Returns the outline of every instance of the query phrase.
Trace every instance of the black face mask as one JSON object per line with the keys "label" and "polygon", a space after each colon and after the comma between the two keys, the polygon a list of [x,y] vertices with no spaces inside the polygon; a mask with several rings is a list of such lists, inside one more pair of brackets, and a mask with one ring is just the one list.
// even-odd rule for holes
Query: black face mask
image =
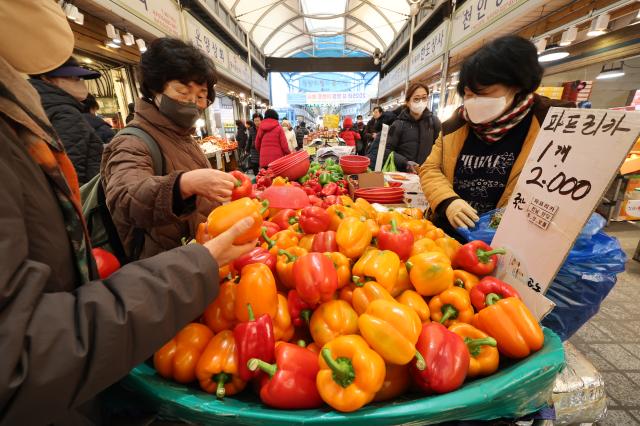
{"label": "black face mask", "polygon": [[202,113],[195,103],[185,103],[177,101],[165,95],[161,95],[161,97],[158,108],[160,112],[172,121],[178,126],[185,129],[189,129],[194,127],[196,121]]}

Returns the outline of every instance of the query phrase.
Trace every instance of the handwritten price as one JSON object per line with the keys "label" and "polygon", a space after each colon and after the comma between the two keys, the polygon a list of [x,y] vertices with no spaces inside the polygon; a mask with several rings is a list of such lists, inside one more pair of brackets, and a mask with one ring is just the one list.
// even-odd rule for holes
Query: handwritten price
{"label": "handwritten price", "polygon": [[541,292],[541,288],[540,284],[536,282],[531,278],[530,277],[527,283],[527,286],[533,290],[539,293]]}

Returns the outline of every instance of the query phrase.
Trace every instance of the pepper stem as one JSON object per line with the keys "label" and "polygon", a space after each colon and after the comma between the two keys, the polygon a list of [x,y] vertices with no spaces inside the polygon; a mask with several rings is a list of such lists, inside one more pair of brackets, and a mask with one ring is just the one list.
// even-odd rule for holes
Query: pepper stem
{"label": "pepper stem", "polygon": [[305,309],[300,312],[300,318],[302,319],[308,324],[310,323],[310,319],[312,311],[309,309]]}
{"label": "pepper stem", "polygon": [[354,276],[356,275],[352,276],[352,281],[357,287],[361,287],[364,286],[365,283],[363,282],[359,276]]}
{"label": "pepper stem", "polygon": [[412,262],[408,261],[404,263],[406,264],[405,265],[408,271],[410,271],[413,266],[414,266]]}
{"label": "pepper stem", "polygon": [[217,384],[216,393],[216,397],[223,399],[225,396],[226,392],[225,388],[225,384],[231,379],[231,376],[227,373],[222,372],[213,376],[213,380],[218,383]]}
{"label": "pepper stem", "polygon": [[344,219],[344,214],[341,212],[336,210],[336,214],[340,219]]}
{"label": "pepper stem", "polygon": [[298,223],[298,217],[294,216],[292,216],[288,219],[288,223],[291,225],[295,225],[294,224]]}
{"label": "pepper stem", "polygon": [[476,253],[478,260],[482,263],[488,263],[493,255],[501,254],[505,254],[506,250],[503,248],[496,248],[498,249],[493,249],[489,251],[486,251],[482,249],[477,249]]}
{"label": "pepper stem", "polygon": [[306,348],[306,346],[307,346],[305,341],[303,340],[298,340],[296,343],[299,347]]}
{"label": "pepper stem", "polygon": [[260,215],[262,216],[269,208],[269,201],[265,199],[261,203],[262,207],[260,211]]}
{"label": "pepper stem", "polygon": [[481,348],[484,345],[489,346],[496,347],[497,343],[495,339],[490,337],[476,339],[472,339],[468,337],[464,337],[464,342],[467,346],[471,356],[476,357],[480,354]]}
{"label": "pepper stem", "polygon": [[458,316],[458,311],[454,306],[450,304],[445,304],[441,309],[441,313],[442,311],[443,315],[439,322],[443,325],[447,320],[452,319],[456,319]]}
{"label": "pepper stem", "polygon": [[331,354],[331,350],[329,348],[325,348],[320,352],[324,360],[333,373],[333,379],[336,383],[345,388],[352,384],[355,379],[355,372],[351,360],[345,357],[341,357],[334,360]]}
{"label": "pepper stem", "polygon": [[277,364],[270,364],[261,360],[257,358],[251,358],[247,363],[247,368],[252,371],[255,371],[259,369],[267,373],[270,377],[274,376],[277,370]]}
{"label": "pepper stem", "polygon": [[267,244],[269,249],[270,249],[276,244],[275,240],[271,239],[267,234],[267,229],[266,227],[262,227],[261,230],[261,235]]}
{"label": "pepper stem", "polygon": [[249,321],[255,321],[255,317],[254,312],[250,303],[248,303],[247,306]]}
{"label": "pepper stem", "polygon": [[297,260],[297,256],[293,255],[287,251],[283,249],[279,249],[278,252],[279,255],[284,255],[288,257],[287,263],[295,262],[293,261]]}
{"label": "pepper stem", "polygon": [[422,354],[421,354],[417,349],[415,353],[416,363],[416,367],[419,371],[423,371],[426,367],[426,362]]}
{"label": "pepper stem", "polygon": [[240,180],[236,180],[235,183],[235,187],[240,187],[242,185],[242,181]]}
{"label": "pepper stem", "polygon": [[459,278],[458,278],[454,280],[454,286],[462,288],[466,288],[463,280]]}
{"label": "pepper stem", "polygon": [[394,234],[398,234],[397,222],[395,218],[394,218],[390,220],[391,228],[391,232]]}
{"label": "pepper stem", "polygon": [[499,295],[495,293],[489,293],[485,298],[485,304],[488,306],[492,305],[499,301],[499,300],[503,298]]}

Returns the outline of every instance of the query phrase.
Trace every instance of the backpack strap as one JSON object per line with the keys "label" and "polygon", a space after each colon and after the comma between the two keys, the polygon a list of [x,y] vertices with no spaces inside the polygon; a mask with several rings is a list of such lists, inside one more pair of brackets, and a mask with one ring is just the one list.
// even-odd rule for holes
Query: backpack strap
{"label": "backpack strap", "polygon": [[117,135],[130,135],[135,136],[143,141],[149,150],[152,158],[154,173],[154,175],[159,176],[164,175],[165,168],[164,159],[160,148],[154,138],[146,131],[138,127],[129,125],[119,131]]}

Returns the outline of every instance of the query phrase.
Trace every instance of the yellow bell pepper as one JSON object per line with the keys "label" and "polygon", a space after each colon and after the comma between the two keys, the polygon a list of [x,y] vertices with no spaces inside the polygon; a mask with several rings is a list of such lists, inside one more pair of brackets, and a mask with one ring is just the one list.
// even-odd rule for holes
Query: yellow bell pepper
{"label": "yellow bell pepper", "polygon": [[496,340],[485,333],[469,324],[457,322],[450,326],[449,330],[460,336],[466,344],[470,354],[470,363],[467,375],[469,378],[481,376],[486,376],[492,374],[498,369],[499,363],[499,353]]}
{"label": "yellow bell pepper", "polygon": [[411,284],[408,271],[404,262],[400,262],[400,265],[398,269],[398,277],[396,282],[392,289],[388,292],[394,297],[397,297],[406,290],[413,289],[413,287]]}
{"label": "yellow bell pepper", "polygon": [[458,287],[453,286],[434,297],[429,301],[429,307],[431,314],[431,319],[441,323],[448,327],[455,321],[457,322],[470,323],[473,319],[474,315],[474,311],[470,301],[469,293],[465,290]]}
{"label": "yellow bell pepper", "polygon": [[396,300],[402,304],[412,308],[418,315],[422,323],[430,321],[430,310],[428,305],[424,298],[418,293],[412,290],[405,290]]}
{"label": "yellow bell pepper", "polygon": [[374,219],[378,216],[376,211],[370,203],[364,199],[360,198],[357,198],[355,202],[355,206],[363,212],[365,217],[368,219]]}
{"label": "yellow bell pepper", "polygon": [[364,281],[371,280],[375,281],[381,285],[388,291],[392,290],[397,282],[400,265],[400,260],[398,256],[395,252],[388,250],[382,250],[372,249],[365,252],[355,264],[352,273],[356,281]]}
{"label": "yellow bell pepper", "polygon": [[275,177],[272,183],[272,186],[284,186],[288,184],[288,179],[285,178],[280,176],[276,176],[278,177]]}
{"label": "yellow bell pepper", "polygon": [[339,252],[325,252],[324,254],[331,259],[333,263],[337,273],[338,281],[337,289],[341,289],[343,287],[347,285],[351,282],[351,263],[350,259],[343,254]]}
{"label": "yellow bell pepper", "polygon": [[336,235],[336,241],[341,252],[351,259],[357,258],[361,256],[369,245],[371,241],[372,237],[371,231],[367,225],[359,219],[354,217],[348,217],[343,219],[338,228]]}
{"label": "yellow bell pepper", "polygon": [[352,198],[347,195],[341,195],[339,198],[341,202],[342,205],[346,207],[352,207],[356,204],[355,203]]}
{"label": "yellow bell pepper", "polygon": [[324,345],[334,339],[341,335],[356,334],[358,331],[357,314],[351,306],[343,300],[334,300],[321,304],[313,313],[310,321],[309,328],[313,340],[320,345]]}
{"label": "yellow bell pepper", "polygon": [[447,289],[453,285],[453,270],[451,266],[449,258],[444,254],[440,252],[425,252],[413,256],[406,262],[411,282],[418,293],[424,296],[430,296],[438,294]]}
{"label": "yellow bell pepper", "polygon": [[369,281],[364,283],[358,282],[352,294],[351,304],[358,315],[362,315],[366,312],[367,308],[372,301],[379,299],[394,300],[393,298],[386,289],[375,281]]}
{"label": "yellow bell pepper", "polygon": [[380,226],[390,224],[392,219],[395,219],[397,226],[400,226],[409,219],[406,215],[394,210],[384,212],[377,212],[376,218],[378,223]]}
{"label": "yellow bell pepper", "polygon": [[414,237],[414,241],[424,238],[430,230],[430,226],[428,222],[423,220],[414,219],[410,219],[398,226],[401,228],[408,229]]}
{"label": "yellow bell pepper", "polygon": [[461,246],[463,245],[453,238],[449,237],[450,236],[446,236],[435,240],[435,244],[442,249],[443,252],[451,259]]}
{"label": "yellow bell pepper", "polygon": [[424,237],[414,242],[411,253],[411,256],[426,252],[431,252],[435,251],[437,252],[441,252],[445,254],[441,247],[436,244],[436,242],[429,238]]}
{"label": "yellow bell pepper", "polygon": [[310,252],[312,247],[313,241],[315,234],[309,234],[301,237],[299,241],[298,246],[305,249],[306,251]]}
{"label": "yellow bell pepper", "polygon": [[475,275],[466,271],[458,269],[453,270],[454,276],[454,286],[464,288],[467,292],[471,292],[471,290],[479,283],[479,278]]}
{"label": "yellow bell pepper", "polygon": [[290,341],[294,334],[294,328],[289,311],[287,298],[278,292],[278,306],[276,314],[272,319],[274,335],[275,340],[286,341]]}

